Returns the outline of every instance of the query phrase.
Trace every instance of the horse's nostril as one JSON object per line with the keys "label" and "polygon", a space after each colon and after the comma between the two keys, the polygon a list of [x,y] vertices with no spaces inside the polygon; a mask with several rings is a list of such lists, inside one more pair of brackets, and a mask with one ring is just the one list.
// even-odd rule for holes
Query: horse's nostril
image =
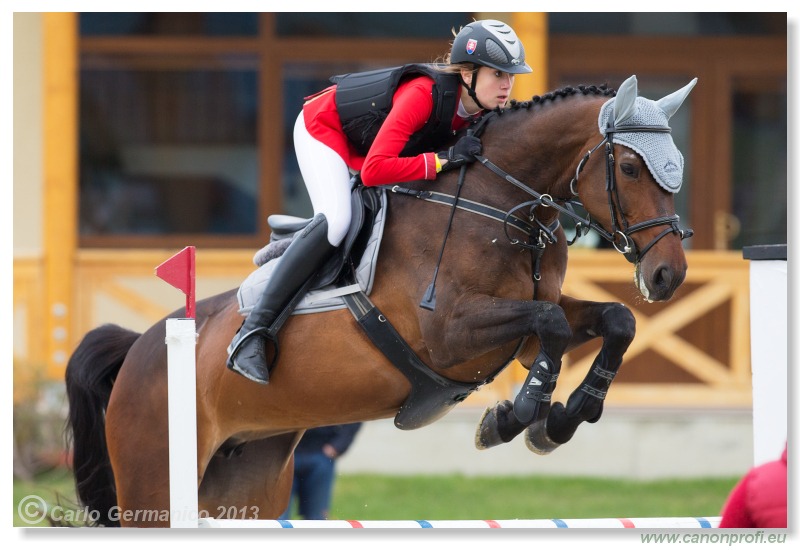
{"label": "horse's nostril", "polygon": [[654,279],[654,282],[657,288],[662,289],[670,289],[673,279],[673,275],[672,270],[667,267],[660,267],[656,272]]}
{"label": "horse's nostril", "polygon": [[662,301],[670,299],[676,290],[683,282],[686,273],[668,265],[664,265],[659,267],[655,270],[651,279],[652,286],[651,287],[652,292],[651,297],[653,300]]}

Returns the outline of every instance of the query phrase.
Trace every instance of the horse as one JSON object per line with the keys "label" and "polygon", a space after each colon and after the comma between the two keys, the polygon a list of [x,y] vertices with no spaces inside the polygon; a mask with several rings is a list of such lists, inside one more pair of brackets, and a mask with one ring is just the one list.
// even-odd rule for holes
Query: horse
{"label": "horse", "polygon": [[[683,167],[666,123],[697,81],[655,102],[639,96],[635,75],[614,90],[605,85],[568,87],[487,113],[477,124],[484,147],[473,164],[440,175],[435,184],[421,181],[392,186],[387,195],[388,213],[370,300],[379,313],[377,325],[389,321],[410,354],[417,356],[437,381],[472,389],[488,382],[515,358],[531,371],[517,398],[486,408],[476,430],[476,447],[486,450],[523,434],[530,450],[545,455],[568,441],[582,422],[598,422],[608,389],[635,334],[635,318],[624,304],[592,302],[564,295],[561,290],[567,267],[568,236],[558,220],[565,215],[577,220],[576,235],[595,229],[633,264],[635,284],[646,301],[668,301],[685,278],[687,265],[682,242],[692,231],[679,229],[674,200]],[[375,345],[348,309],[288,317],[280,332],[281,353],[267,385],[258,385],[226,369],[226,348],[242,322],[235,289],[197,301],[197,475],[200,511],[213,517],[228,509],[243,510],[248,518],[278,518],[290,499],[294,448],[305,430],[317,426],[369,421],[399,415],[414,391],[414,383]],[[70,358],[65,374],[69,406],[68,425],[78,498],[103,525],[153,527],[170,525],[162,512],[169,510],[166,317],[141,334],[110,323],[88,331]],[[564,404],[550,402],[564,353],[598,337],[603,345],[585,379]],[[434,421],[463,398],[461,394],[448,404],[402,427],[414,430]],[[636,137],[646,137],[650,149],[638,147]],[[183,317],[183,308],[168,317]]]}

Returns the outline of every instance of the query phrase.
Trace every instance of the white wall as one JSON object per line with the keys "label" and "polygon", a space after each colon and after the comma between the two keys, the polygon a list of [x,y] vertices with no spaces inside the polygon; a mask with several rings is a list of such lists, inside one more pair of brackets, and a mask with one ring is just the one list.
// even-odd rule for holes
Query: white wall
{"label": "white wall", "polygon": [[754,447],[754,464],[758,465],[779,458],[787,442],[788,402],[789,381],[788,374],[788,309],[787,260],[750,260],[751,342],[753,399]]}
{"label": "white wall", "polygon": [[411,431],[401,431],[394,426],[392,419],[371,422],[363,425],[348,453],[342,456],[338,465],[339,473],[378,473],[396,475],[428,474],[499,475],[551,475],[584,476],[642,480],[740,476],[752,466],[753,450],[752,416],[749,410],[687,409],[630,409],[608,408],[596,424],[582,424],[571,441],[544,457],[528,451],[522,435],[503,445],[480,451],[474,447],[474,434],[482,410],[460,406],[432,425]]}
{"label": "white wall", "polygon": [[43,95],[42,30],[41,15],[36,13],[14,13],[13,22],[13,165],[13,248],[15,256],[26,255],[41,256],[43,252],[43,214],[42,210],[43,200]]}

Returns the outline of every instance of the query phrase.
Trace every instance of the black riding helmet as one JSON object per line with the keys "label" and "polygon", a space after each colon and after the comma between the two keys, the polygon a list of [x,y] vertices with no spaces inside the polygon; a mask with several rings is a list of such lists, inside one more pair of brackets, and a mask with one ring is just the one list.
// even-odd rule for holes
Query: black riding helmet
{"label": "black riding helmet", "polygon": [[[471,23],[462,28],[456,36],[452,45],[450,57],[450,63],[469,63],[491,67],[512,74],[532,73],[531,67],[525,63],[525,54],[524,47],[514,31],[509,25],[497,20],[479,20]],[[469,94],[481,109],[485,109],[478,100],[475,91],[477,76],[477,71],[469,87],[462,81]]]}

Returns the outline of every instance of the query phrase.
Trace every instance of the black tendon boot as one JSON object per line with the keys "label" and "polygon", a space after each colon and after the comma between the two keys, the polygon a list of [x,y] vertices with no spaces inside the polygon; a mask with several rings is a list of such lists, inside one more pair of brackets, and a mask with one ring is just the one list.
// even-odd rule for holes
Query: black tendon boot
{"label": "black tendon boot", "polygon": [[249,315],[228,348],[230,354],[227,361],[228,368],[257,383],[267,384],[269,380],[269,368],[266,351],[268,346],[266,332],[300,288],[336,249],[328,242],[327,233],[328,224],[324,215],[318,214],[311,222],[292,242],[281,257],[262,296]]}

